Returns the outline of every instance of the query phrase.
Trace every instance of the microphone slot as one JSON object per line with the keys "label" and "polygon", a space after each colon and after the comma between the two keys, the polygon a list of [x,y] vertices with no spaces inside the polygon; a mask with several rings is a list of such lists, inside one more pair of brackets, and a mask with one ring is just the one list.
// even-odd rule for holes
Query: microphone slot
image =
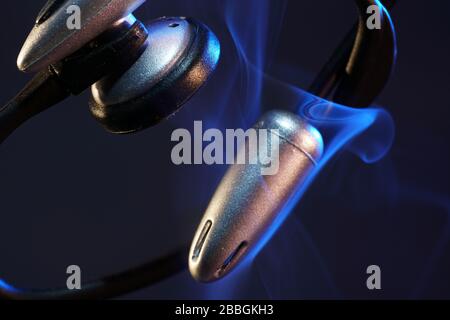
{"label": "microphone slot", "polygon": [[247,241],[243,241],[230,255],[225,261],[221,267],[217,270],[216,275],[217,277],[221,277],[224,272],[243,254],[246,250],[248,246],[248,242]]}
{"label": "microphone slot", "polygon": [[205,224],[201,233],[198,239],[193,252],[192,260],[196,261],[200,255],[205,242],[206,238],[210,231],[212,226],[212,221],[210,220],[208,220]]}

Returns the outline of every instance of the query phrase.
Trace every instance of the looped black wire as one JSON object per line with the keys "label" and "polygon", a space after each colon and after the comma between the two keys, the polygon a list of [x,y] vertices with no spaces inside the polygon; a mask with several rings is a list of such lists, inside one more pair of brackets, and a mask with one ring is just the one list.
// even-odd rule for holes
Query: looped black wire
{"label": "looped black wire", "polygon": [[[360,10],[360,20],[341,44],[316,78],[310,89],[312,93],[323,98],[329,98],[341,86],[341,91],[338,102],[350,105],[362,106],[370,104],[383,88],[387,80],[386,76],[395,63],[395,57],[390,56],[389,51],[395,52],[395,31],[389,21],[385,21],[382,29],[378,35],[369,37],[363,41],[356,41],[357,34],[364,36],[366,32],[361,23],[362,7],[379,3],[375,0],[355,0]],[[133,269],[85,284],[80,290],[57,289],[35,290],[17,289],[0,279],[0,300],[61,299],[104,299],[113,298],[154,284],[170,277],[186,269],[187,265],[188,247],[183,247],[165,256]],[[40,73],[10,102],[0,109],[0,144],[17,128],[29,119],[53,105],[63,100],[70,94],[54,75],[52,70],[48,69]],[[375,71],[371,70],[372,81],[377,80],[376,89],[369,88],[369,91],[355,90],[356,86],[361,86],[356,80],[361,78],[363,72],[369,72],[361,69],[360,64],[353,65],[353,72],[348,72],[350,57],[362,63],[371,55],[370,48],[384,48],[387,55],[382,68],[374,69],[381,73],[377,76]],[[386,8],[395,6],[396,0],[384,0]],[[373,62],[369,61],[370,67],[374,67]]]}
{"label": "looped black wire", "polygon": [[[15,299],[19,300],[40,299],[101,299],[112,298],[148,286],[152,285],[186,269],[187,265],[188,247],[183,247],[167,255],[133,269],[83,285],[81,290],[49,289],[41,290],[29,289],[17,289],[0,279],[0,299]],[[0,144],[4,141],[13,131],[26,121],[41,112],[63,100],[70,94],[60,82],[50,68],[37,74],[16,97],[0,109]]]}
{"label": "looped black wire", "polygon": [[57,289],[35,290],[17,289],[5,283],[0,282],[0,299],[13,300],[68,300],[107,299],[122,295],[150,286],[170,277],[186,269],[187,264],[186,257],[188,252],[188,248],[181,248],[168,255],[135,268],[127,271],[106,277],[100,280],[84,284],[80,290]]}

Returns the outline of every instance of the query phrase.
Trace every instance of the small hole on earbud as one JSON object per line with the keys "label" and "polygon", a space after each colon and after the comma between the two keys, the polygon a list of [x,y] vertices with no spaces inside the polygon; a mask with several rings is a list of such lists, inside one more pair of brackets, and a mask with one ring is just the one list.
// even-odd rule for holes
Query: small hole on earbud
{"label": "small hole on earbud", "polygon": [[168,26],[171,28],[175,28],[181,25],[177,23],[173,23]]}
{"label": "small hole on earbud", "polygon": [[211,230],[212,222],[211,220],[208,220],[205,224],[202,230],[195,246],[192,258],[194,261],[198,259],[202,250],[203,246],[210,231]]}
{"label": "small hole on earbud", "polygon": [[239,245],[230,255],[224,262],[222,266],[216,271],[216,276],[219,277],[238,259],[246,250],[248,246],[248,242],[246,241],[242,241]]}

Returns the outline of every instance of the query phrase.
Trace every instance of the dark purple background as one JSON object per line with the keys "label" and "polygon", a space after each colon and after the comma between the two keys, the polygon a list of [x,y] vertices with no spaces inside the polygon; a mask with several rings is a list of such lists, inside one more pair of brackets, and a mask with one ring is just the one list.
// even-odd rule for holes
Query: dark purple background
{"label": "dark purple background", "polygon": [[[196,284],[186,272],[157,286],[129,295],[136,298],[450,298],[450,244],[449,240],[450,188],[449,113],[450,65],[450,2],[445,0],[419,1],[400,1],[393,14],[399,37],[399,62],[392,79],[378,102],[391,111],[396,123],[397,137],[391,153],[378,164],[367,165],[345,152],[329,165],[313,185],[286,223],[250,268],[216,285],[208,286]],[[2,219],[0,223],[0,276],[19,286],[34,287],[63,286],[66,278],[65,269],[70,264],[81,265],[84,281],[121,270],[160,255],[183,243],[189,242],[205,207],[224,171],[225,167],[176,167],[170,163],[170,133],[177,127],[192,127],[192,120],[215,119],[219,117],[216,107],[223,91],[221,77],[225,69],[232,67],[224,57],[215,78],[174,119],[137,135],[116,137],[107,133],[88,115],[87,94],[69,99],[26,124],[0,147],[0,197]],[[320,0],[289,0],[277,46],[273,49],[272,64],[288,66],[291,71],[283,79],[305,88],[356,19],[352,1]],[[6,101],[18,91],[30,77],[17,71],[14,61],[43,1],[2,2],[0,66],[1,74],[1,100]],[[224,56],[233,51],[231,43],[219,20],[220,12],[211,12],[208,0],[151,0],[136,15],[144,21],[163,15],[180,15],[197,17],[212,27],[222,41]],[[365,269],[372,263],[382,267],[382,291],[372,292],[365,287]],[[242,106],[230,106],[227,125],[236,125],[234,115]]]}

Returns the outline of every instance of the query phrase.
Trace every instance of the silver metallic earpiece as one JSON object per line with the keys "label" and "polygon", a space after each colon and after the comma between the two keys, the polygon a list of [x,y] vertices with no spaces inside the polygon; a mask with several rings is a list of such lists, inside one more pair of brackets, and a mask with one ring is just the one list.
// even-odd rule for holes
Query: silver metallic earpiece
{"label": "silver metallic earpiece", "polygon": [[[250,163],[263,163],[258,159],[248,159],[247,164],[236,164],[231,166],[219,185],[206,211],[198,228],[191,246],[189,258],[189,266],[192,276],[199,281],[208,282],[220,279],[232,271],[258,243],[274,222],[289,200],[307,179],[322,155],[323,143],[320,133],[313,127],[292,113],[281,111],[271,111],[263,116],[255,126],[256,129],[269,129],[272,135],[277,135],[279,139],[267,139],[269,144],[279,140],[278,145],[269,145],[268,150],[277,150],[279,157],[279,171],[274,175],[261,175],[261,164]],[[249,145],[248,140],[239,152],[247,152]]]}
{"label": "silver metallic earpiece", "polygon": [[206,26],[199,22],[191,19],[170,17],[159,19],[147,25],[148,34],[147,49],[133,65],[123,73],[113,74],[103,79],[92,86],[92,99],[90,104],[91,112],[97,120],[101,122],[106,129],[114,133],[126,133],[138,131],[158,123],[173,114],[204,84],[215,69],[220,55],[220,45],[218,40],[215,36]]}
{"label": "silver metallic earpiece", "polygon": [[[23,71],[38,71],[46,73],[42,78],[57,79],[59,89],[52,92],[60,92],[58,99],[42,100],[46,108],[65,97],[64,94],[79,94],[92,84],[91,114],[109,131],[115,133],[126,133],[135,132],[156,124],[170,116],[182,107],[208,79],[217,66],[220,54],[220,45],[218,40],[208,27],[195,20],[181,17],[163,18],[153,21],[145,28],[131,13],[146,0],[50,0],[40,12],[35,25],[18,56],[18,67]],[[72,29],[67,27],[67,9],[74,5],[81,9],[81,29]],[[34,112],[27,115],[27,119],[44,108],[39,106]],[[19,125],[24,119],[16,120]],[[10,129],[2,135],[9,134]]]}

